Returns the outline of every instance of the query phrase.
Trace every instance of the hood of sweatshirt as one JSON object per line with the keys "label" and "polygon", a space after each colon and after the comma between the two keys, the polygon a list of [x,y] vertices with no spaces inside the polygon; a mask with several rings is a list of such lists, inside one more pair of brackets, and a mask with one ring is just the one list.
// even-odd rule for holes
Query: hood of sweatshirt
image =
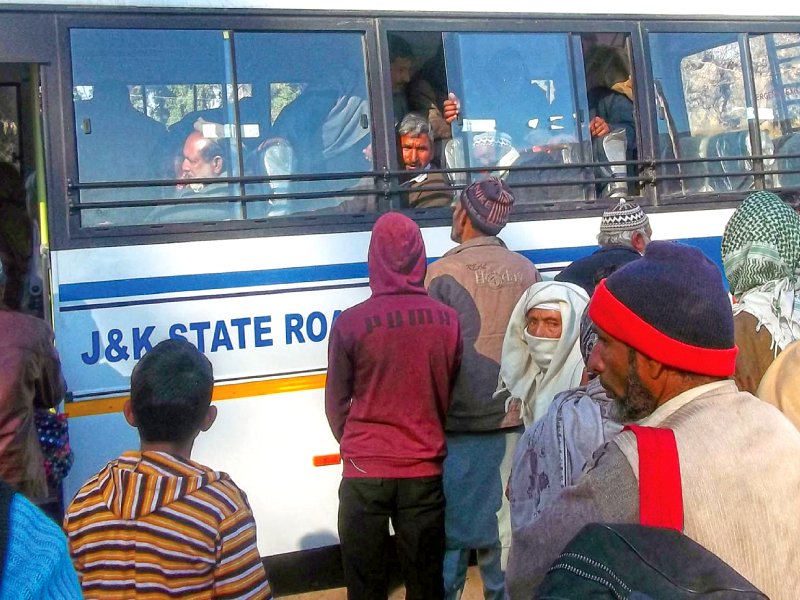
{"label": "hood of sweatshirt", "polygon": [[368,266],[370,287],[374,296],[388,294],[426,293],[424,287],[424,280],[426,272],[426,257],[424,244],[419,227],[409,218],[397,212],[390,212],[380,217],[374,225],[368,253]]}
{"label": "hood of sweatshirt", "polygon": [[115,516],[125,519],[134,519],[146,516],[188,496],[214,481],[229,478],[226,474],[210,470],[198,463],[162,452],[126,452],[118,459],[108,464],[98,477],[98,482],[105,504]]}

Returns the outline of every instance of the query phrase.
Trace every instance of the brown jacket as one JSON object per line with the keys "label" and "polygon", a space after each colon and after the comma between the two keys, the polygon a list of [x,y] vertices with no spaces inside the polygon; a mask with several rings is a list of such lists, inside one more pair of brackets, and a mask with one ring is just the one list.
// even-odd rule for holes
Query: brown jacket
{"label": "brown jacket", "polygon": [[[452,191],[444,190],[442,188],[450,187],[450,182],[444,174],[439,172],[421,171],[406,184],[410,187],[408,194],[408,203],[411,208],[425,208],[444,207],[448,206],[453,202],[454,196]],[[416,180],[421,178],[421,182]],[[439,188],[439,190],[430,188]]]}
{"label": "brown jacket", "polygon": [[42,454],[34,421],[34,408],[53,408],[63,397],[65,390],[59,358],[53,344],[53,333],[47,322],[28,315],[0,308],[0,477],[29,497],[39,499],[45,496],[47,491]]}
{"label": "brown jacket", "polygon": [[490,431],[522,425],[518,413],[513,413],[513,418],[506,414],[504,400],[491,398],[497,386],[503,341],[510,316],[518,300],[531,285],[542,279],[532,262],[518,253],[508,250],[502,240],[494,236],[473,238],[447,252],[443,257],[430,265],[427,272],[426,283],[430,296],[456,309],[459,315],[463,340],[462,366],[456,381],[446,423],[446,431]]}
{"label": "brown jacket", "polygon": [[756,332],[757,319],[752,314],[741,312],[734,316],[734,326],[735,342],[739,350],[736,359],[735,381],[739,390],[755,394],[765,373],[776,357],[771,347],[773,338],[765,326]]}

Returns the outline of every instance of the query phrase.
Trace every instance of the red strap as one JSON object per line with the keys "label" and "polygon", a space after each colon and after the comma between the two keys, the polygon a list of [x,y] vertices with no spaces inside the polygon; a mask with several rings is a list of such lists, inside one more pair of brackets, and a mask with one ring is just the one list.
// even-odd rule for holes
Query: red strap
{"label": "red strap", "polygon": [[628,425],[623,429],[632,431],[637,438],[639,461],[640,525],[669,528],[682,531],[683,527],[683,506],[681,478],[677,447],[674,432],[670,429]]}

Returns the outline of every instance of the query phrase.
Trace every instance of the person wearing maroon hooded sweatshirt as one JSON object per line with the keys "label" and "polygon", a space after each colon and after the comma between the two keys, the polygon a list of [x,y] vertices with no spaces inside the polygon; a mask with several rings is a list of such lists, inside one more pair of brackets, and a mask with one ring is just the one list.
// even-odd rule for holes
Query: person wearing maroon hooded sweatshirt
{"label": "person wearing maroon hooded sweatshirt", "polygon": [[453,309],[429,297],[425,289],[426,255],[419,226],[399,213],[388,213],[379,218],[374,225],[368,256],[369,281],[372,292],[371,298],[343,312],[335,322],[330,335],[327,383],[325,393],[326,414],[335,438],[339,441],[344,468],[339,493],[340,502],[338,524],[348,600],[388,598],[386,552],[390,519],[396,535],[396,544],[409,600],[443,598],[444,514],[445,502],[442,485],[442,466],[446,451],[444,422],[461,356],[461,339],[458,316]]}

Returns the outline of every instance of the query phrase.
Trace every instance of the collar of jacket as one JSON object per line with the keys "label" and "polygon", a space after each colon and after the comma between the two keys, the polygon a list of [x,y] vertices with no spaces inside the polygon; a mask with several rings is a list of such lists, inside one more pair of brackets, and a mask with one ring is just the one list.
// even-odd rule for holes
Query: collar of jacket
{"label": "collar of jacket", "polygon": [[476,247],[493,246],[499,246],[506,248],[505,243],[499,238],[495,236],[482,236],[470,239],[445,253],[444,256],[449,256],[457,254],[465,250]]}

